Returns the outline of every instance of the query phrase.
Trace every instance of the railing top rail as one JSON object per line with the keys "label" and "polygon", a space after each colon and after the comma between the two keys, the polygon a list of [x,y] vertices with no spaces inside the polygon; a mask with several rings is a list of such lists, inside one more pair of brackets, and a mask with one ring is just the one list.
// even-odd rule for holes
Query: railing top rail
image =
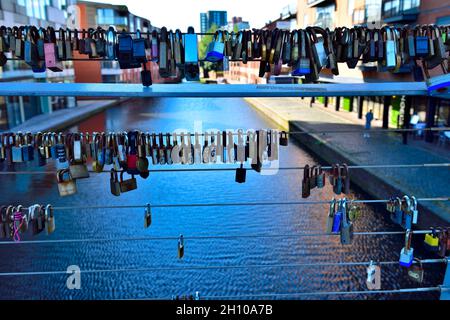
{"label": "railing top rail", "polygon": [[[222,97],[322,97],[337,96],[341,97],[362,96],[391,96],[395,95],[418,96],[424,96],[428,95],[426,84],[422,82],[395,82],[373,83],[318,84],[259,84],[207,85],[198,83],[182,84],[155,84],[147,89],[140,84],[104,83],[50,83],[2,82],[0,86],[0,96],[74,96],[97,97],[200,97],[209,97],[213,98]],[[435,95],[440,98],[450,98],[448,95]]]}

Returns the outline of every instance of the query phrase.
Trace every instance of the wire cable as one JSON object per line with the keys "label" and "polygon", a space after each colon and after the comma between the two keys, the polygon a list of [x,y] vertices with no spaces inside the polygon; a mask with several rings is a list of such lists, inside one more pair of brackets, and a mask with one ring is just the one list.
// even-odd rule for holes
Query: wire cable
{"label": "wire cable", "polygon": [[[169,236],[165,237],[134,237],[112,238],[90,238],[72,239],[38,240],[16,241],[18,242],[6,241],[0,241],[0,245],[11,245],[34,244],[82,243],[91,242],[89,243],[100,242],[110,242],[133,241],[175,241],[179,239],[179,236]],[[223,240],[234,240],[246,238],[291,238],[314,237],[336,237],[341,235],[338,233],[301,233],[297,234],[284,234],[268,235],[254,234],[232,235],[219,235],[213,236],[209,235],[205,236],[182,236],[186,240],[198,241],[218,239]],[[353,236],[373,236],[396,235],[404,235],[406,231],[379,231],[377,232],[354,232]],[[433,230],[414,230],[412,234],[431,234]],[[437,230],[435,232],[439,233],[441,231]]]}
{"label": "wire cable", "polygon": [[[263,206],[286,205],[307,205],[326,204],[330,204],[332,201],[322,200],[316,201],[298,201],[276,202],[246,202],[212,203],[196,203],[174,204],[150,204],[150,208],[166,208],[189,207],[211,207],[224,206]],[[122,205],[100,206],[67,206],[63,207],[55,206],[52,208],[59,211],[66,210],[100,209],[115,209],[138,208],[147,208],[147,203],[142,205]],[[450,197],[437,197],[435,198],[417,198],[418,202],[450,201]],[[378,200],[354,200],[348,199],[354,203],[387,203],[390,199]]]}
{"label": "wire cable", "polygon": [[449,289],[438,287],[424,287],[422,288],[408,288],[404,289],[382,290],[375,290],[367,291],[369,290],[357,291],[342,291],[334,292],[336,291],[324,292],[320,291],[312,292],[290,293],[256,294],[236,295],[214,296],[205,296],[200,298],[209,300],[222,299],[232,300],[239,299],[245,297],[269,298],[274,297],[295,297],[321,295],[342,295],[375,294],[389,294],[412,293],[418,293],[429,292],[438,291],[436,292],[444,291],[448,291]]}
{"label": "wire cable", "polygon": [[[396,164],[384,165],[349,165],[347,169],[395,169],[428,168],[433,168],[450,167],[450,163],[429,163],[425,164],[402,164],[394,165]],[[149,169],[149,173],[180,172],[198,172],[221,171],[235,171],[238,167],[227,168],[189,168],[183,169],[179,168],[157,169]],[[0,175],[55,175],[56,171],[0,171]],[[289,166],[291,167],[270,168],[272,167],[264,168],[263,166],[262,170],[274,171],[281,170],[279,171],[290,170],[304,170],[305,166]],[[89,170],[90,173],[112,173],[108,170],[104,170],[100,172]],[[329,170],[333,168],[330,166],[320,166],[324,170]],[[252,167],[243,167],[247,170],[253,171]],[[231,164],[221,163],[215,165],[231,165]],[[189,166],[188,164],[183,166]]]}
{"label": "wire cable", "polygon": [[[98,269],[86,270],[80,269],[80,273],[89,274],[101,273],[144,272],[178,271],[195,270],[214,270],[237,269],[250,269],[273,268],[293,268],[326,267],[331,267],[340,266],[344,267],[363,266],[369,266],[371,262],[340,262],[318,263],[286,264],[272,264],[264,265],[266,264],[252,265],[230,265],[208,266],[169,267],[151,267],[128,269],[118,268],[120,269]],[[0,277],[19,276],[57,275],[62,274],[67,274],[66,270],[62,271],[39,271],[17,272],[0,272]],[[428,260],[415,261],[412,263],[417,264],[421,263],[424,264],[429,264],[446,263],[447,259],[426,259]],[[375,263],[378,265],[398,265],[399,261],[384,261]]]}

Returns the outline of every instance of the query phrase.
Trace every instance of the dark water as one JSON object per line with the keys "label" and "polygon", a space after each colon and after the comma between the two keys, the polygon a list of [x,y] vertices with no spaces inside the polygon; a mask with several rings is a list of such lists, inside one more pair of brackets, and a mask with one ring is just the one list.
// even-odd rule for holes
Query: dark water
{"label": "dark water", "polygon": [[[14,276],[0,276],[0,299],[112,299],[169,298],[173,295],[193,294],[198,290],[202,296],[230,296],[256,298],[262,294],[273,294],[272,298],[279,298],[277,294],[319,291],[338,291],[365,290],[366,268],[334,266],[326,267],[279,267],[220,269],[181,269],[204,266],[241,266],[363,261],[396,261],[404,243],[403,236],[355,236],[353,245],[341,246],[338,237],[302,237],[211,239],[186,239],[184,260],[177,259],[177,240],[155,240],[30,244],[0,244],[1,272],[65,271],[68,265],[78,265],[82,270],[129,269],[162,269],[138,272],[82,273],[81,290],[67,290],[66,285],[66,274]],[[243,235],[292,235],[304,233],[324,233],[327,205],[292,205],[286,206],[153,208],[153,224],[148,230],[143,228],[143,209],[87,210],[55,211],[56,230],[51,236],[41,235],[34,238],[42,240],[69,239],[161,237]],[[301,171],[283,171],[271,176],[262,176],[254,172],[248,172],[246,184],[234,183],[234,171],[224,172],[198,172],[152,173],[148,180],[138,179],[139,189],[118,198],[109,193],[109,174],[92,175],[90,179],[78,180],[78,194],[68,198],[59,198],[54,176],[34,175],[0,176],[0,204],[20,203],[25,205],[50,203],[56,206],[87,205],[139,205],[147,203],[158,204],[264,201],[301,201]],[[145,131],[168,132],[182,127],[193,132],[194,121],[202,121],[203,129],[211,128],[224,129],[276,127],[250,108],[240,99],[157,99],[129,101],[80,124],[71,130],[98,131],[138,129]],[[399,229],[390,222],[384,208],[363,206],[363,217],[355,223],[355,231],[390,231]],[[398,265],[382,266],[382,289],[413,288],[417,286]],[[280,166],[299,166],[317,162],[313,157],[291,141],[289,147],[280,149]],[[300,297],[307,299],[437,299],[438,294],[320,296]],[[421,286],[434,286],[442,282],[443,266],[426,264],[425,282]],[[322,192],[314,191],[308,200],[329,200],[334,196],[328,185]],[[419,253],[423,236],[417,236],[413,244]],[[367,195],[352,191],[351,197],[367,199]]]}

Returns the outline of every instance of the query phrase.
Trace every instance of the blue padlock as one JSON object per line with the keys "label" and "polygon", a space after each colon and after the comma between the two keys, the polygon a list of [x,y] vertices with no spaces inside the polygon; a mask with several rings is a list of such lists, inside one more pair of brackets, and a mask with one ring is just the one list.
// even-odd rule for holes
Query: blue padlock
{"label": "blue padlock", "polygon": [[399,264],[404,267],[408,268],[412,265],[414,258],[414,250],[411,246],[412,234],[413,233],[411,229],[406,230],[405,243],[405,247],[403,247],[400,253]]}
{"label": "blue padlock", "polygon": [[342,216],[342,208],[340,203],[338,210],[335,213],[333,222],[332,233],[338,233],[340,232]]}
{"label": "blue padlock", "polygon": [[207,53],[205,59],[206,60],[210,62],[218,62],[224,59],[224,52],[225,46],[224,42],[222,40],[223,35],[221,31],[216,31],[216,33],[214,39],[208,46]]}

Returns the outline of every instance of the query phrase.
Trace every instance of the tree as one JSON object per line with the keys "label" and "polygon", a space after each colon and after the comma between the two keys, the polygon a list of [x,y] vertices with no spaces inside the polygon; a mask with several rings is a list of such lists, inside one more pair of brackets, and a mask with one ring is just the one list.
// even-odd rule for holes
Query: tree
{"label": "tree", "polygon": [[[214,36],[212,35],[203,35],[201,39],[199,46],[199,55],[200,59],[204,59],[206,56],[207,50],[210,43],[214,40]],[[203,62],[202,64],[203,68],[208,71],[214,69],[214,64],[210,62]],[[217,25],[213,24],[209,30],[207,32],[208,34],[212,34],[216,32],[218,28]]]}

